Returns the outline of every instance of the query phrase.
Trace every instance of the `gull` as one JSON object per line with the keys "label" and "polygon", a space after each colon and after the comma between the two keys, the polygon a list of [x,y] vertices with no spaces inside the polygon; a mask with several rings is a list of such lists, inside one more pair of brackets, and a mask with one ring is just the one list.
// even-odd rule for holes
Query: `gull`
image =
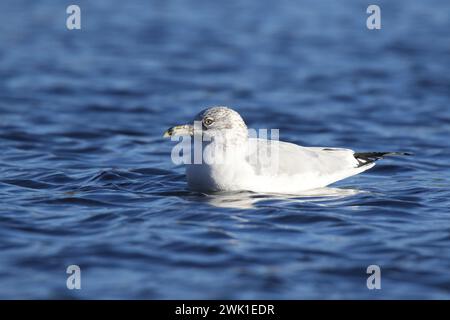
{"label": "gull", "polygon": [[[201,161],[191,161],[192,155],[185,159],[187,183],[190,190],[205,192],[228,191],[246,191],[285,194],[299,194],[306,191],[325,187],[333,183],[365,171],[373,167],[376,161],[388,155],[409,155],[401,152],[356,152],[350,149],[321,147],[306,147],[286,142],[252,137],[248,128],[239,113],[230,108],[222,106],[215,106],[206,109],[197,114],[193,123],[171,127],[164,133],[164,137],[170,137],[174,140],[183,137],[194,138],[194,154],[196,149],[201,148]],[[200,143],[196,147],[195,139],[199,139]],[[188,152],[193,149],[189,149],[182,152]]]}

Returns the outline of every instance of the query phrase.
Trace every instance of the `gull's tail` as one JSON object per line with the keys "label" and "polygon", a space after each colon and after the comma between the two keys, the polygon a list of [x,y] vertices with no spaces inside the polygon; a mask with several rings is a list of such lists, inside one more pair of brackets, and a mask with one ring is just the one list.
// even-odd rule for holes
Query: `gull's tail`
{"label": "gull's tail", "polygon": [[353,155],[358,162],[358,167],[361,167],[374,162],[386,156],[400,156],[404,155],[408,156],[412,155],[411,153],[401,152],[357,152],[359,153],[354,153]]}

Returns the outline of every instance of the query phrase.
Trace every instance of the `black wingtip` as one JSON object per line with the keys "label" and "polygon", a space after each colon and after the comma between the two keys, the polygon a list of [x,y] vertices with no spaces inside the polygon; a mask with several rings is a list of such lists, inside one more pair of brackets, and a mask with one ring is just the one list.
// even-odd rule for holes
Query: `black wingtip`
{"label": "black wingtip", "polygon": [[360,167],[374,162],[386,156],[410,156],[414,155],[412,153],[404,152],[358,152],[353,155],[358,162],[358,167]]}

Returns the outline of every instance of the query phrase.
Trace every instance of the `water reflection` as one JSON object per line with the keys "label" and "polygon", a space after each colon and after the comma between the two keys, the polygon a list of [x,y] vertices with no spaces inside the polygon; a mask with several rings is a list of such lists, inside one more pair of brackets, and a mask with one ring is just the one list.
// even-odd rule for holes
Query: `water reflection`
{"label": "water reflection", "polygon": [[256,204],[259,202],[270,200],[281,200],[291,204],[294,203],[300,203],[322,201],[329,198],[336,199],[348,197],[365,192],[357,189],[326,187],[307,191],[304,191],[300,194],[277,194],[275,193],[265,194],[250,192],[222,192],[206,195],[206,199],[209,204],[215,207],[225,208],[254,209]]}

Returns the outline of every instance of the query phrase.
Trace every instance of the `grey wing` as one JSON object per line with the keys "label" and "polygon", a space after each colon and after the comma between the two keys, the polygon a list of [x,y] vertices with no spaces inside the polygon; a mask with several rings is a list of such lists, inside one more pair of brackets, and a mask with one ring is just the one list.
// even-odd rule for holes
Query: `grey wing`
{"label": "grey wing", "polygon": [[345,175],[353,173],[354,169],[358,168],[359,162],[354,156],[354,151],[349,149],[312,147],[303,147],[288,142],[264,140],[260,139],[251,139],[255,145],[251,154],[254,156],[253,163],[256,172],[260,174],[276,174],[299,175],[306,174],[310,176]]}

